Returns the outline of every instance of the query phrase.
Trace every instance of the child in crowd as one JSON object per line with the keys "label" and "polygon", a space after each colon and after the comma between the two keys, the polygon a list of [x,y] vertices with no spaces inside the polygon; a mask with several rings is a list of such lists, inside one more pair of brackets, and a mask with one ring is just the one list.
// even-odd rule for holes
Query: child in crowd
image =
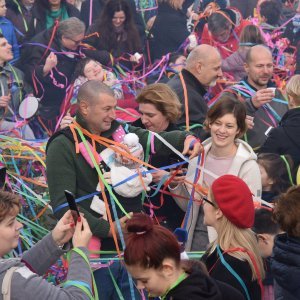
{"label": "child in crowd", "polygon": [[259,250],[261,255],[264,260],[266,273],[266,276],[263,282],[264,288],[264,295],[263,300],[274,300],[274,290],[273,285],[274,287],[273,277],[270,268],[270,259],[272,254],[274,243],[275,236],[280,233],[280,229],[278,225],[274,221],[272,218],[273,216],[273,212],[265,208],[255,210],[255,218],[254,225],[252,229],[255,233],[257,238]]}
{"label": "child in crowd", "polygon": [[15,30],[13,23],[7,19],[5,18],[7,9],[6,6],[5,0],[0,0],[0,31],[4,36],[12,47],[13,54],[14,58],[13,60],[17,60],[20,56],[19,52],[19,48],[16,37]]}
{"label": "child in crowd", "polygon": [[258,155],[258,160],[257,160],[261,174],[262,182],[262,199],[268,202],[273,202],[276,197],[281,193],[286,191],[293,183],[292,171],[293,167],[292,159],[288,155],[284,156],[279,155],[274,153],[262,153]]}
{"label": "child in crowd", "polygon": [[181,264],[180,257],[180,247],[174,235],[167,229],[159,225],[154,225],[151,218],[147,215],[139,213],[134,215],[126,224],[127,234],[126,247],[124,253],[124,260],[127,269],[136,281],[138,289],[146,289],[149,293],[149,297],[160,297],[165,300],[191,300],[212,299],[210,300],[233,299],[238,300],[243,299],[242,295],[233,288],[221,282],[217,282],[208,276],[206,271],[198,264],[185,263]]}
{"label": "child in crowd", "polygon": [[262,296],[262,280],[264,277],[264,269],[262,259],[259,252],[255,236],[251,229],[254,222],[254,205],[251,191],[244,181],[238,177],[233,175],[223,175],[214,181],[212,185],[207,198],[203,196],[204,224],[208,226],[212,226],[217,232],[217,237],[202,259],[205,263],[208,270],[211,276],[216,279],[225,282],[239,290],[247,300],[260,300]]}
{"label": "child in crowd", "polygon": [[271,261],[271,268],[275,281],[275,300],[300,300],[300,216],[300,186],[298,185],[290,188],[286,193],[280,196],[274,210],[274,218],[285,233],[279,234],[275,239],[272,258]]}
{"label": "child in crowd", "polygon": [[[18,246],[18,242],[20,235],[20,231],[23,226],[17,219],[20,204],[19,197],[8,192],[0,191],[0,285],[3,291],[0,295],[0,299],[29,299],[33,300],[44,299],[55,299],[59,300],[76,299],[91,299],[92,293],[92,276],[89,265],[87,262],[87,245],[92,235],[88,224],[86,220],[83,216],[79,217],[75,226],[71,211],[67,211],[57,224],[53,230],[34,246],[23,254],[22,258],[12,258],[6,259],[3,257]],[[60,257],[70,249],[69,241],[72,237],[73,246],[67,279],[68,282],[63,289],[52,284],[46,281],[42,276]]]}
{"label": "child in crowd", "polygon": [[239,47],[236,52],[235,52],[225,59],[222,60],[222,70],[227,73],[233,77],[235,81],[239,81],[243,79],[247,75],[245,70],[244,65],[246,61],[246,56],[249,49],[253,46],[261,44],[265,44],[265,41],[258,26],[252,25],[248,25],[244,27],[241,33]]}

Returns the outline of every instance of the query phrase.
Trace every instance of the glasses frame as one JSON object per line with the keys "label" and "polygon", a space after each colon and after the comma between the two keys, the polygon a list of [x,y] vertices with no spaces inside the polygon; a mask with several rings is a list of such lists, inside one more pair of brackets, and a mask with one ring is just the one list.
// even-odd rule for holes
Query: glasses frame
{"label": "glasses frame", "polygon": [[211,205],[216,208],[217,207],[216,204],[209,200],[206,196],[202,196],[202,198],[201,199],[205,202]]}

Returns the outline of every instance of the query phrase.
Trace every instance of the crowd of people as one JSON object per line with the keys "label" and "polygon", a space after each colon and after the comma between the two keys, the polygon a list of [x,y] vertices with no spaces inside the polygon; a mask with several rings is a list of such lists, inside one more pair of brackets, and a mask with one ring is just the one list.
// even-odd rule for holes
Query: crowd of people
{"label": "crowd of people", "polygon": [[[180,300],[197,299],[295,300],[300,298],[300,0],[160,0],[156,3],[128,0],[0,0],[0,134],[16,140],[34,150],[34,143],[44,141],[46,172],[42,173],[50,200],[45,209],[50,208],[56,224],[45,236],[25,252],[22,222],[26,200],[23,193],[17,194],[5,173],[16,167],[15,157],[0,153],[1,188],[0,193],[0,299],[148,299]],[[66,273],[63,284],[54,285],[46,280],[44,275],[54,263],[61,260]],[[14,176],[24,178],[25,164]],[[19,256],[7,255],[17,248]],[[44,210],[29,222],[37,221]]]}

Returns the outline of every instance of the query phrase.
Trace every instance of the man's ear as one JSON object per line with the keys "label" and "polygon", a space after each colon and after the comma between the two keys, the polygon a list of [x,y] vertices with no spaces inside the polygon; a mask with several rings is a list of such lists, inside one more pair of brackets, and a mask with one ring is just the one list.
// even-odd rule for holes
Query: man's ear
{"label": "man's ear", "polygon": [[88,106],[89,108],[88,102],[85,100],[81,100],[79,103],[79,110],[83,116],[86,116],[88,111]]}
{"label": "man's ear", "polygon": [[246,63],[244,63],[244,68],[246,73],[248,74],[249,68],[248,64]]}
{"label": "man's ear", "polygon": [[203,67],[203,66],[202,62],[198,61],[200,62],[197,62],[196,66],[197,70],[197,73],[201,74]]}

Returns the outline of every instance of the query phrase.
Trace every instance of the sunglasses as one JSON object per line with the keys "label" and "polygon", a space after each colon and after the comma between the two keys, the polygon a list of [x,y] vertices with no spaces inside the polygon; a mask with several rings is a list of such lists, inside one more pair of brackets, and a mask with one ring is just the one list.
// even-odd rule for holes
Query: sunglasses
{"label": "sunglasses", "polygon": [[215,203],[214,203],[207,198],[206,196],[202,196],[202,198],[201,199],[207,203],[213,206],[214,207],[216,207]]}

